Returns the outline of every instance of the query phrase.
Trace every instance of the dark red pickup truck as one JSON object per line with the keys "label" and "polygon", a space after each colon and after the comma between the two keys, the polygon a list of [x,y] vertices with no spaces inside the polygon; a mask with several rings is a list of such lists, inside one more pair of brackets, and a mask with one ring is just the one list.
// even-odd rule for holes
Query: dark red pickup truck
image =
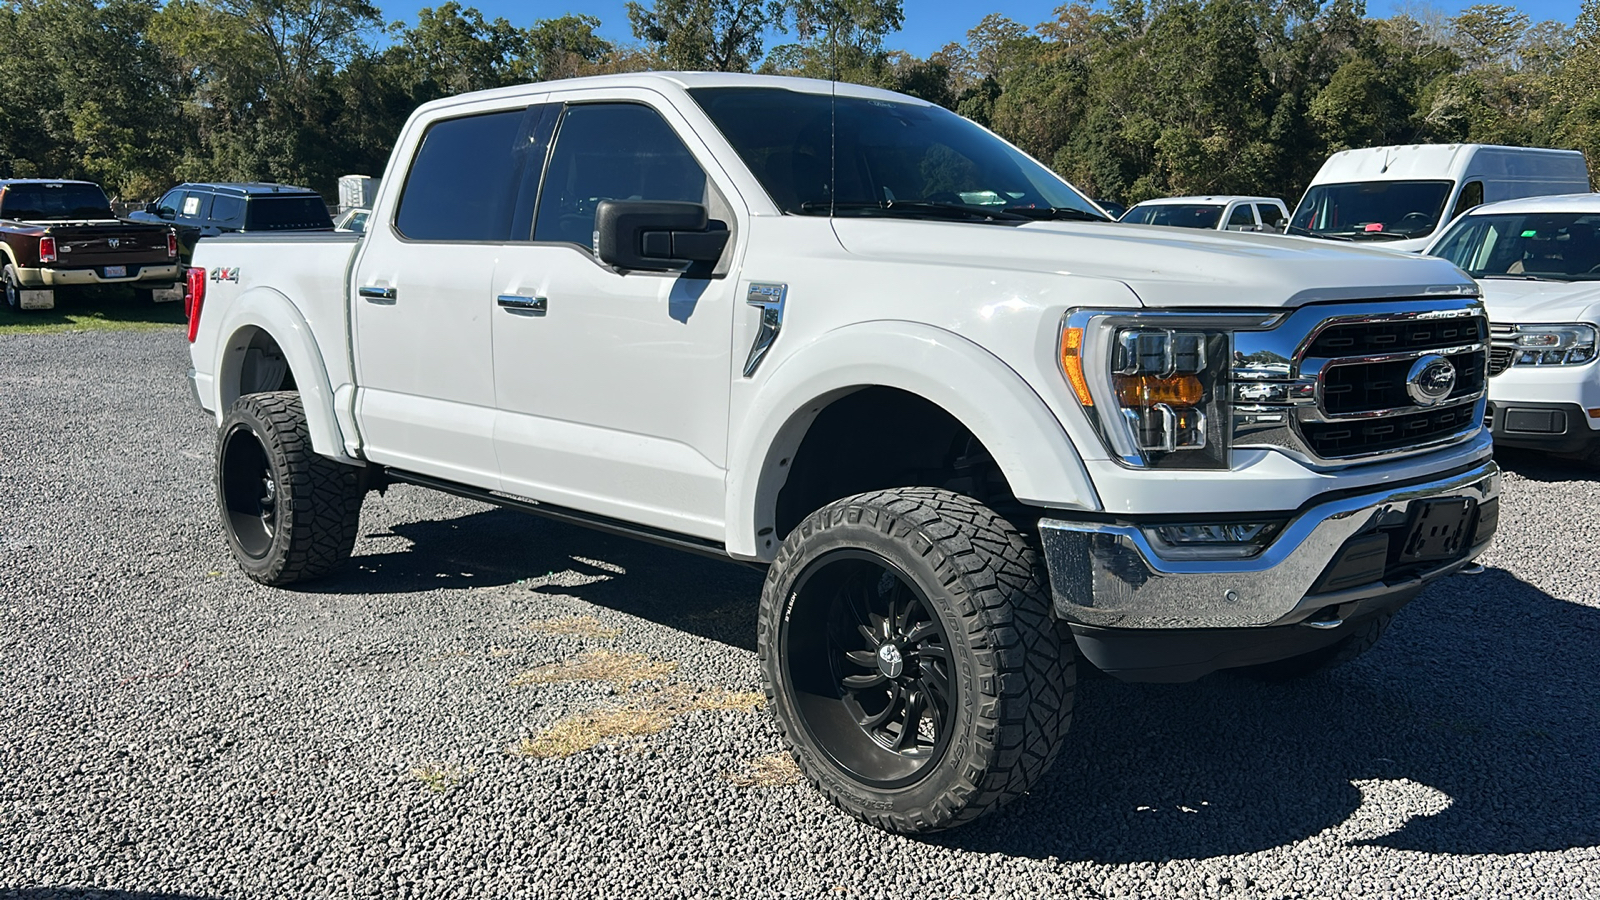
{"label": "dark red pickup truck", "polygon": [[145,300],[180,298],[181,279],[176,232],[172,227],[119,221],[99,185],[82,181],[0,179],[0,249],[6,302],[13,311],[54,308],[56,288],[97,284],[130,284]]}

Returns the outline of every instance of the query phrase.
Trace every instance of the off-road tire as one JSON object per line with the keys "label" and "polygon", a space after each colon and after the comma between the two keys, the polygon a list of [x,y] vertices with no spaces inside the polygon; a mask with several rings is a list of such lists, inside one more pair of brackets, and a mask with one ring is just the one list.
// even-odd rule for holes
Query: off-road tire
{"label": "off-road tire", "polygon": [[[356,539],[364,492],[357,468],[314,453],[300,397],[295,391],[246,394],[233,404],[219,431],[216,455],[217,494],[220,514],[232,553],[245,573],[259,583],[278,586],[319,577],[338,568],[349,559]],[[256,446],[264,458],[259,462],[269,479],[267,494],[273,497],[271,524],[253,530],[250,521],[248,481]],[[263,522],[268,518],[258,509],[256,514]]]}
{"label": "off-road tire", "polygon": [[1271,662],[1240,668],[1237,672],[1255,680],[1272,683],[1282,683],[1305,678],[1344,665],[1371,649],[1378,641],[1392,620],[1394,614],[1385,611],[1362,623],[1358,623],[1350,635],[1334,643],[1311,652]]}
{"label": "off-road tire", "polygon": [[[963,825],[1025,794],[1051,766],[1070,724],[1075,691],[1075,652],[1052,618],[1048,581],[1036,550],[1006,520],[971,498],[935,488],[907,488],[867,493],[839,500],[811,514],[786,537],[765,579],[758,620],[758,648],[766,696],[800,769],[817,789],[848,814],[892,833],[924,833]],[[857,777],[830,757],[805,720],[782,653],[797,606],[797,581],[818,558],[863,551],[894,563],[924,593],[948,636],[956,696],[946,749],[908,784],[889,789]]]}

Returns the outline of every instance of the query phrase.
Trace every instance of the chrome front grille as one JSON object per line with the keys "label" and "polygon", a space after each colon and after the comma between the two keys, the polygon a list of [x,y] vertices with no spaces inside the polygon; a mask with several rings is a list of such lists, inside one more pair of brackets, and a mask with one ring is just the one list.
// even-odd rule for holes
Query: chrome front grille
{"label": "chrome front grille", "polygon": [[[1423,452],[1470,438],[1480,430],[1489,365],[1488,348],[1489,326],[1480,303],[1471,297],[1436,300],[1407,300],[1303,308],[1266,330],[1236,332],[1233,370],[1233,446],[1275,447],[1316,464],[1345,464]],[[1425,370],[1439,377],[1447,367],[1455,378],[1446,394],[1443,384],[1423,377]]]}

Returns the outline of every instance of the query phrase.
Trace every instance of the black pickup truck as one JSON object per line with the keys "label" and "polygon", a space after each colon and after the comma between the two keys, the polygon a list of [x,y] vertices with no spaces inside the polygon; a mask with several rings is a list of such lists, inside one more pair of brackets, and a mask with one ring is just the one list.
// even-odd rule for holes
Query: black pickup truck
{"label": "black pickup truck", "polygon": [[102,189],[94,183],[64,180],[0,180],[0,259],[7,305],[14,311],[54,308],[57,288],[99,284],[129,284],[144,300],[178,299],[181,295],[177,234],[171,226],[127,222],[117,219]]}

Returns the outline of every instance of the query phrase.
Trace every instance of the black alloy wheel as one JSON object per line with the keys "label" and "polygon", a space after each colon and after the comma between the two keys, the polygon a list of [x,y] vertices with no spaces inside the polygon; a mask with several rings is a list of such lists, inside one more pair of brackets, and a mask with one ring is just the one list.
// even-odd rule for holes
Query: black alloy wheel
{"label": "black alloy wheel", "polygon": [[959,685],[952,675],[952,655],[945,629],[925,595],[900,568],[869,552],[844,548],[818,558],[797,578],[791,610],[780,637],[780,652],[807,731],[832,761],[863,782],[888,789],[913,782],[947,750],[954,725],[952,711],[959,703]]}
{"label": "black alloy wheel", "polygon": [[220,499],[228,527],[242,552],[252,560],[264,559],[270,550],[277,523],[277,483],[279,475],[274,472],[262,440],[248,424],[236,421],[221,437],[218,463]]}

